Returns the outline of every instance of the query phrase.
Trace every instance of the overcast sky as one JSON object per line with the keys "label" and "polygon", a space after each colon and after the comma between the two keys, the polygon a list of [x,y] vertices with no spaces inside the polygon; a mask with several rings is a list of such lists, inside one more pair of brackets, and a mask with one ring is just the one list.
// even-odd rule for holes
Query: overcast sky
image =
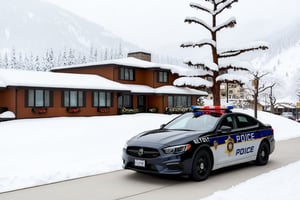
{"label": "overcast sky", "polygon": [[[145,49],[154,50],[165,49],[166,47],[177,46],[183,42],[204,39],[205,33],[202,28],[194,24],[190,25],[184,23],[184,18],[188,16],[195,17],[202,13],[188,6],[190,2],[204,2],[204,0],[44,0],[52,3],[71,11],[80,16],[96,23],[111,31],[126,40],[134,43]],[[225,20],[229,17],[236,16],[238,25],[230,31],[225,31],[224,35],[229,35],[233,32],[241,37],[234,37],[234,41],[243,41],[248,42],[254,38],[258,38],[268,34],[277,28],[283,26],[299,15],[300,0],[241,0],[233,5],[232,9],[228,10],[222,14],[220,22]],[[207,16],[201,15],[205,18]]]}

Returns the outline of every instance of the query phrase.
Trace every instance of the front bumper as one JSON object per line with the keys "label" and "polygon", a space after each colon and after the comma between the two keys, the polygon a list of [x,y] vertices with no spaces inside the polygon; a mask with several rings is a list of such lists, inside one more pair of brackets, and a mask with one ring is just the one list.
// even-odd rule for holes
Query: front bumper
{"label": "front bumper", "polygon": [[[167,154],[161,153],[159,157],[153,158],[145,158],[128,155],[125,149],[123,149],[123,156],[122,154],[123,162],[123,168],[146,173],[160,174],[173,175],[184,175],[189,174],[191,173],[192,165],[192,159],[184,159],[184,158],[183,154]],[[135,160],[142,161],[146,162],[144,167],[135,166]]]}

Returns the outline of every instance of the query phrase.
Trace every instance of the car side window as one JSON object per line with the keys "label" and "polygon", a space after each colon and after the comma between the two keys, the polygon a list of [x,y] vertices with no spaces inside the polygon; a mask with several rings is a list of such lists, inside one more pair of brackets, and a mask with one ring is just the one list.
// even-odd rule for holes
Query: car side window
{"label": "car side window", "polygon": [[225,126],[231,127],[233,130],[234,127],[233,120],[231,116],[229,116],[224,119],[223,120],[220,125],[220,127]]}
{"label": "car side window", "polygon": [[258,123],[255,119],[245,115],[239,115],[236,117],[237,123],[237,128],[244,128],[254,126],[258,124]]}

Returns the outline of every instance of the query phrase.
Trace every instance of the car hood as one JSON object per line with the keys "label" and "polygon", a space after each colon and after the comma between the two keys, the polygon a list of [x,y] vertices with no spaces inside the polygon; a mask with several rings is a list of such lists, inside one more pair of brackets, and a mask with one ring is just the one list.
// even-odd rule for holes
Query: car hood
{"label": "car hood", "polygon": [[194,131],[180,130],[161,129],[157,129],[155,130],[147,131],[140,134],[134,137],[130,140],[129,139],[128,145],[133,146],[149,146],[147,145],[154,146],[167,146],[172,145],[183,144],[191,141],[202,135],[207,132]]}

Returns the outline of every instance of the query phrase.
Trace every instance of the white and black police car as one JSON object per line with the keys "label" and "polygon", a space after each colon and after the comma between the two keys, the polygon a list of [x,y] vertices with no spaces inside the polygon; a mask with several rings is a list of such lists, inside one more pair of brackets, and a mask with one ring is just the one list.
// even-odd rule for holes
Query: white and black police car
{"label": "white and black police car", "polygon": [[123,168],[134,170],[140,172],[160,174],[185,175],[190,176],[193,180],[200,181],[207,179],[211,172],[213,170],[238,164],[253,161],[258,165],[264,165],[268,163],[269,155],[273,152],[275,147],[274,132],[270,125],[266,125],[251,116],[241,113],[232,112],[233,106],[224,107],[216,106],[192,106],[193,112],[188,112],[179,116],[173,120],[166,124],[162,125],[160,129],[152,130],[144,132],[132,138],[128,141],[123,149]]}

